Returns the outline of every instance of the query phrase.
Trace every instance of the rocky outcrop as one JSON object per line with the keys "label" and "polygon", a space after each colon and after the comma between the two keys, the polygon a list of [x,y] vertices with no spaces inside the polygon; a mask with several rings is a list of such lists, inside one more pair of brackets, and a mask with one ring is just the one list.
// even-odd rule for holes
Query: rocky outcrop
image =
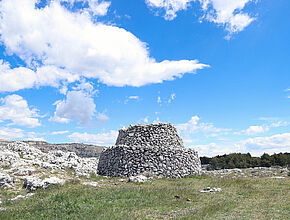
{"label": "rocky outcrop", "polygon": [[0,173],[0,189],[5,189],[12,188],[12,187],[14,183],[13,178],[11,178],[8,174],[2,173]]}
{"label": "rocky outcrop", "polygon": [[61,184],[61,185],[65,183],[65,180],[55,177],[46,178],[42,180],[40,178],[36,177],[29,177],[25,178],[23,185],[25,189],[27,189],[29,191],[34,191],[34,190],[47,188],[48,186],[53,185]]}
{"label": "rocky outcrop", "polygon": [[98,158],[95,157],[85,158],[77,156],[75,152],[51,151],[45,153],[26,142],[18,142],[14,141],[3,144],[0,143],[0,189],[5,189],[20,186],[14,182],[24,182],[23,187],[30,191],[40,188],[45,188],[52,184],[62,184],[65,179],[76,178],[80,176],[89,177],[93,174],[97,175]]}
{"label": "rocky outcrop", "polygon": [[177,178],[184,177],[188,175],[199,174],[201,171],[201,166],[197,151],[184,147],[182,140],[179,136],[175,127],[171,124],[167,124],[159,123],[160,124],[130,126],[130,127],[121,129],[115,146],[107,148],[100,156],[98,168],[98,174],[102,175],[118,177],[125,177],[136,176],[143,173],[149,173],[152,175]]}

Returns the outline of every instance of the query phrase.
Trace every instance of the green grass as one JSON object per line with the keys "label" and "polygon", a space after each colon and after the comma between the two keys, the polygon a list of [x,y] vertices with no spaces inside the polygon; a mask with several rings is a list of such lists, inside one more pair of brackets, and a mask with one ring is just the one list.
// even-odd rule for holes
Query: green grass
{"label": "green grass", "polygon": [[[92,187],[80,185],[78,181],[71,182],[63,186],[50,187],[49,189],[37,191],[36,195],[26,200],[10,201],[6,201],[2,205],[6,210],[0,212],[0,219],[284,219],[290,218],[290,188],[289,179],[253,178],[234,179],[216,178],[201,176],[182,179],[163,179],[141,184],[131,183],[121,183],[115,178],[103,178],[102,183],[100,177],[97,177],[100,187]],[[199,191],[207,186],[222,188],[222,192],[216,193],[200,193]],[[178,199],[174,198],[177,195],[181,197]],[[3,198],[3,191],[0,194]]]}

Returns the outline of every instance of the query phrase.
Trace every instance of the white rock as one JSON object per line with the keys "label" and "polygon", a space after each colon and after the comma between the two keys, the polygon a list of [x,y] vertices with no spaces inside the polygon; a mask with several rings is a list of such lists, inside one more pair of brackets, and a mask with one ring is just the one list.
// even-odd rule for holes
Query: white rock
{"label": "white rock", "polygon": [[141,183],[149,181],[148,180],[148,178],[147,177],[142,175],[137,175],[139,176],[133,176],[129,177],[129,182],[136,182]]}
{"label": "white rock", "polygon": [[207,187],[200,191],[201,193],[216,192],[221,192],[222,191],[221,188],[215,188]]}
{"label": "white rock", "polygon": [[19,195],[9,200],[11,200],[12,201],[20,199],[26,199],[34,195],[34,193],[28,193],[27,195],[23,196],[24,195]]}
{"label": "white rock", "polygon": [[27,177],[24,181],[24,185],[23,183],[24,188],[25,188],[30,191],[33,191],[37,189],[46,188],[51,185],[62,184],[64,184],[66,180],[60,179],[56,177],[44,178],[46,179],[42,180],[37,177]]}
{"label": "white rock", "polygon": [[83,182],[83,185],[86,185],[96,187],[99,185],[98,182]]}
{"label": "white rock", "polygon": [[3,173],[0,173],[0,189],[5,189],[10,188],[12,187],[14,182],[12,178],[7,174]]}

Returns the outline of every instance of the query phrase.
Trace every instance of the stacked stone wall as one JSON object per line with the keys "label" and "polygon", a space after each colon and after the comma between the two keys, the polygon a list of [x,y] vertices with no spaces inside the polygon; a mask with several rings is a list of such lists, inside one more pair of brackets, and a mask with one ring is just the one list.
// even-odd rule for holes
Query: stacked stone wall
{"label": "stacked stone wall", "polygon": [[179,136],[177,130],[171,123],[166,124],[160,123],[159,124],[143,125],[141,124],[133,126],[132,125],[127,128],[123,128],[119,130],[119,134],[115,145],[142,146],[166,147],[184,147],[182,139]]}
{"label": "stacked stone wall", "polygon": [[98,167],[98,174],[107,176],[120,177],[124,177],[133,176],[144,173],[148,173],[154,175],[166,177],[180,178],[188,175],[199,174],[201,171],[201,165],[197,151],[184,147],[182,140],[179,136],[175,127],[171,123],[167,124],[159,123],[160,124],[130,126],[130,127],[121,129],[115,146],[110,147],[103,151],[100,157]]}
{"label": "stacked stone wall", "polygon": [[179,178],[189,175],[199,174],[201,171],[201,166],[197,151],[186,148],[174,148],[170,147],[166,148],[158,148],[150,146],[143,147],[141,146],[136,146],[116,145],[105,150],[100,157],[98,167],[98,174],[107,176],[120,177],[124,177],[135,176],[144,173],[148,173],[153,175],[166,177]]}

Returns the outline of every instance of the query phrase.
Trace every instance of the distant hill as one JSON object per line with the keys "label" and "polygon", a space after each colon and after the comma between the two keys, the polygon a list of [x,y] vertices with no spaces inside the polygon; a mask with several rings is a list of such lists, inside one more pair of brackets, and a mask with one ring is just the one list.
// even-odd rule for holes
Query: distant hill
{"label": "distant hill", "polygon": [[[44,141],[32,141],[29,140],[25,141],[21,141],[37,148],[43,152],[46,153],[50,151],[60,150],[65,152],[69,151],[70,152],[75,152],[78,156],[83,157],[99,157],[104,148],[103,146],[87,145],[88,144],[76,143],[71,143],[55,144],[51,144]],[[1,140],[0,138],[0,144],[5,145],[10,143],[14,141],[5,140]]]}

